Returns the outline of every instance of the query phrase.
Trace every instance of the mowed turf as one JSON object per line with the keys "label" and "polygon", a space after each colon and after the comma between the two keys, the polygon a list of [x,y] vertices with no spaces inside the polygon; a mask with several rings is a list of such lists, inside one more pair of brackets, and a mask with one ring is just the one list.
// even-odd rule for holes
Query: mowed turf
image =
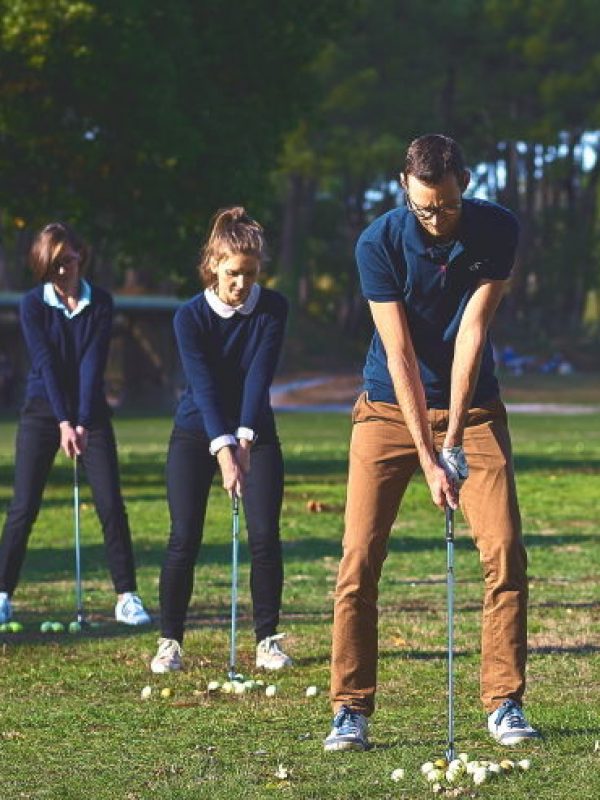
{"label": "mowed turf", "polygon": [[[0,798],[108,799],[187,798],[428,798],[432,792],[419,772],[420,763],[443,754],[446,743],[446,608],[443,515],[433,507],[421,478],[410,487],[394,530],[381,584],[379,706],[370,730],[374,747],[369,753],[325,754],[321,747],[331,719],[327,696],[332,600],[342,532],[349,419],[344,415],[280,415],[279,424],[287,468],[282,530],[286,575],[281,631],[287,631],[286,647],[295,660],[295,668],[273,679],[279,689],[276,697],[206,695],[207,681],[225,678],[228,654],[230,579],[230,513],[225,494],[216,485],[210,502],[185,647],[185,673],[154,677],[147,668],[158,636],[158,625],[136,632],[113,623],[114,596],[108,579],[100,533],[85,482],[82,489],[82,523],[85,600],[90,617],[102,625],[85,636],[39,634],[41,621],[73,619],[73,544],[71,468],[64,458],[58,457],[32,537],[21,583],[15,597],[15,617],[26,626],[23,634],[0,634]],[[478,758],[530,757],[531,771],[507,775],[476,788],[466,780],[464,796],[498,798],[598,798],[600,792],[600,670],[600,415],[511,417],[520,496],[530,563],[530,652],[527,700],[528,716],[544,733],[545,741],[506,750],[488,738],[478,696],[481,573],[477,554],[460,518],[456,552],[456,726],[458,749]],[[158,613],[158,578],[168,530],[163,469],[170,419],[116,419],[123,483],[133,533],[141,595],[156,617]],[[255,678],[246,542],[241,549],[239,658],[241,672]],[[0,500],[4,507],[11,493],[14,423],[0,423]],[[407,770],[403,781],[395,784],[389,776],[397,766]],[[315,699],[304,696],[309,684],[322,690]],[[149,701],[139,697],[147,683],[155,689]],[[286,780],[275,777],[279,763],[290,773]],[[168,700],[158,696],[164,686],[173,690]]]}

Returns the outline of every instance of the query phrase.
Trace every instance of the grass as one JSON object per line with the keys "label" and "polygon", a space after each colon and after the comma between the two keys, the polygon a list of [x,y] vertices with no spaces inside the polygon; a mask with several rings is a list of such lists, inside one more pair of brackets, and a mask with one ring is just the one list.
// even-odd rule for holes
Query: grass
{"label": "grass", "polygon": [[[26,632],[0,636],[0,798],[145,800],[149,798],[288,798],[330,800],[430,797],[431,791],[417,770],[422,762],[443,753],[446,738],[445,559],[442,516],[430,505],[425,485],[419,479],[411,485],[395,528],[381,586],[379,706],[372,725],[373,750],[365,754],[324,754],[321,742],[331,722],[327,694],[332,596],[340,547],[349,425],[345,415],[281,415],[280,428],[287,464],[283,525],[286,577],[282,626],[296,667],[277,679],[278,696],[270,700],[263,695],[207,697],[206,682],[224,677],[228,648],[230,572],[230,518],[225,494],[216,486],[211,500],[185,649],[187,671],[177,676],[151,676],[148,668],[158,629],[131,632],[112,621],[113,594],[107,575],[100,532],[86,485],[83,489],[82,531],[86,605],[101,626],[84,637],[38,634],[41,620],[73,618],[73,567],[70,466],[58,458],[33,535],[15,606]],[[532,758],[532,769],[468,791],[464,796],[496,799],[600,797],[600,753],[593,750],[600,737],[600,637],[598,491],[600,467],[600,414],[579,417],[513,416],[512,424],[520,497],[531,564],[530,649],[527,702],[531,719],[545,732],[544,742],[523,746],[517,751]],[[168,528],[163,472],[170,419],[117,419],[123,486],[133,530],[141,595],[156,615],[158,575]],[[481,581],[478,557],[463,526],[459,525],[457,551],[457,734],[459,749],[481,758],[497,759],[508,754],[488,738],[478,698]],[[254,676],[246,547],[242,546],[240,668]],[[13,422],[0,422],[0,503],[11,497]],[[140,700],[140,689],[171,687],[172,698]],[[407,771],[403,783],[392,783],[389,774],[399,765]],[[307,700],[303,691],[311,683],[321,688],[319,697]],[[274,776],[280,762],[291,771],[289,781]],[[322,514],[306,510],[311,499],[326,505]]]}

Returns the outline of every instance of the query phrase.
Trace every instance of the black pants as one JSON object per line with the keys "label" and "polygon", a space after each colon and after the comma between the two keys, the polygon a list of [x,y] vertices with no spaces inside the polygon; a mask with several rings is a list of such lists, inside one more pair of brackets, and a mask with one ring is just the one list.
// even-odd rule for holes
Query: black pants
{"label": "black pants", "polygon": [[[171,531],[160,579],[160,592],[162,636],[183,641],[184,623],[193,589],[194,569],[202,538],[207,501],[213,477],[218,466],[216,458],[209,453],[209,442],[202,433],[175,427],[170,439],[167,463],[167,487],[171,524]],[[262,444],[260,438],[251,450],[251,467],[245,483],[243,501],[251,560],[250,586],[253,605],[254,624],[257,642],[275,633],[278,625],[283,581],[283,571],[279,524],[283,492],[283,461],[280,446],[275,436]]]}
{"label": "black pants", "polygon": [[[60,443],[59,426],[55,418],[36,409],[33,403],[23,410],[18,428],[16,442],[14,496],[9,506],[0,544],[0,590],[12,595],[17,585],[24,560],[29,536],[39,511],[45,486]],[[86,451],[81,458],[92,492],[94,502],[102,527],[108,564],[116,592],[121,593],[136,590],[135,568],[128,519],[121,494],[115,438],[111,423],[107,421],[90,429]],[[69,510],[69,524],[72,518]]]}

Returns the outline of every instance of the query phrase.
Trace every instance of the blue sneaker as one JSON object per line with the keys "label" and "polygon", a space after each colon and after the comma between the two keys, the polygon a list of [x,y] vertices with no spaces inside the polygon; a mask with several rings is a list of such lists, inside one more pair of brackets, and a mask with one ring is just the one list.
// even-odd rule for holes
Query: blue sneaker
{"label": "blue sneaker", "polygon": [[507,700],[488,717],[488,729],[490,733],[500,744],[509,746],[527,740],[540,738],[540,733],[529,724],[520,706],[514,700]]}
{"label": "blue sneaker", "polygon": [[353,711],[346,706],[342,706],[334,717],[332,730],[324,741],[324,749],[328,751],[351,750],[363,751],[369,748],[368,735],[368,721],[366,716],[358,712]]}
{"label": "blue sneaker", "polygon": [[8,594],[5,592],[0,592],[0,624],[6,623],[10,621],[12,617],[12,608],[10,600]]}

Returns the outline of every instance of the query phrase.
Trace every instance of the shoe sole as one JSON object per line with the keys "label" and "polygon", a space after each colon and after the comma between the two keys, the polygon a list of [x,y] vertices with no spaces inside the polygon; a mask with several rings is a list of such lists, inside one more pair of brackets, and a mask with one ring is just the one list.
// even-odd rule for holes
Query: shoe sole
{"label": "shoe sole", "polygon": [[519,734],[511,737],[503,736],[498,736],[492,733],[492,737],[500,744],[504,746],[509,746],[518,744],[523,742],[542,738],[540,733],[524,734]]}
{"label": "shoe sole", "polygon": [[180,665],[176,666],[166,667],[162,665],[155,665],[151,663],[150,668],[152,673],[157,674],[167,674],[165,673],[180,671],[183,667]]}
{"label": "shoe sole", "polygon": [[278,666],[271,666],[267,664],[263,663],[256,663],[256,667],[261,669],[265,669],[271,671],[278,671],[285,668],[293,666],[293,662],[289,661],[291,662],[284,663]]}
{"label": "shoe sole", "polygon": [[340,742],[324,743],[324,750],[329,752],[342,751],[366,751],[369,746],[355,741],[342,741]]}

